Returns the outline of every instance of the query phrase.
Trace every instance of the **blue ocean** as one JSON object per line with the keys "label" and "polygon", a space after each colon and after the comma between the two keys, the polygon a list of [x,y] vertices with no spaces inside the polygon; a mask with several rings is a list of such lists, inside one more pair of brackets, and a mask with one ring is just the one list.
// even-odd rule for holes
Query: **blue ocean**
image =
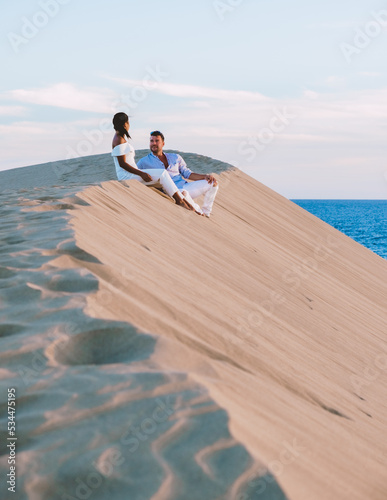
{"label": "blue ocean", "polygon": [[293,202],[319,218],[374,252],[383,258],[387,258],[387,200],[292,200]]}

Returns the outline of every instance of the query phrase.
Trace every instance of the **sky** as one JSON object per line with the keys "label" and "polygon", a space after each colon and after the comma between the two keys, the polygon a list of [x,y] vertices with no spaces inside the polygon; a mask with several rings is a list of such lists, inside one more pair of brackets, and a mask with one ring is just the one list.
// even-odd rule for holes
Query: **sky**
{"label": "sky", "polygon": [[376,0],[328,0],[317,2],[302,0],[197,0],[132,1],[119,0],[0,0],[0,53],[3,69],[0,79],[0,170],[83,156],[110,152],[113,133],[111,122],[113,114],[122,110],[130,116],[131,135],[136,149],[148,148],[150,131],[158,129],[166,135],[166,148],[205,155],[231,163],[289,199],[385,199],[387,194],[386,136],[387,130],[387,2]]}

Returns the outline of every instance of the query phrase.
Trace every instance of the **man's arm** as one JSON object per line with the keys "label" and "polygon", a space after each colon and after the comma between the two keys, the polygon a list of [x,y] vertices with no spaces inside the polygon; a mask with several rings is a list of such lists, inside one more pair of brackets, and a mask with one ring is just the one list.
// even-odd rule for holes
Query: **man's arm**
{"label": "man's arm", "polygon": [[182,176],[186,179],[188,179],[194,181],[198,180],[202,180],[206,179],[209,184],[213,184],[215,186],[217,185],[217,181],[213,175],[211,174],[198,174],[191,171],[187,166],[183,158],[179,155],[177,155],[178,157],[179,171]]}
{"label": "man's arm", "polygon": [[191,173],[191,174],[188,179],[194,181],[200,180],[204,180],[205,178],[209,184],[213,184],[215,186],[218,184],[216,178],[211,174],[205,174]]}
{"label": "man's arm", "polygon": [[178,159],[179,171],[182,176],[186,179],[188,179],[192,181],[203,180],[207,180],[208,184],[213,184],[214,187],[218,184],[216,179],[215,178],[212,174],[200,174],[192,172],[187,166],[183,158],[179,155],[177,155]]}

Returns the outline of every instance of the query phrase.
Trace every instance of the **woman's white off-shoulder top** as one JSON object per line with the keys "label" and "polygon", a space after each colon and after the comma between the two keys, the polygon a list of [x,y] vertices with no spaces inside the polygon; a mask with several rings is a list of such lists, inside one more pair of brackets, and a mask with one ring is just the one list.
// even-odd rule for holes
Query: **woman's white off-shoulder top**
{"label": "woman's white off-shoulder top", "polygon": [[127,180],[135,178],[137,176],[131,173],[120,167],[117,157],[126,155],[126,162],[134,168],[138,168],[135,162],[135,150],[129,142],[125,142],[114,147],[111,154],[112,154],[114,161],[118,180]]}

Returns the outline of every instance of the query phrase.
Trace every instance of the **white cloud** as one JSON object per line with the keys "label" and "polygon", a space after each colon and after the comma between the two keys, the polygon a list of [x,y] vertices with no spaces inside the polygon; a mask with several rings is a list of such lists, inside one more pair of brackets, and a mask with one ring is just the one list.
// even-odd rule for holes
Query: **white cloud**
{"label": "white cloud", "polygon": [[188,105],[191,107],[198,108],[205,108],[207,109],[211,107],[209,103],[210,102],[204,101],[194,101]]}
{"label": "white cloud", "polygon": [[10,105],[2,106],[0,104],[0,116],[21,116],[25,114],[26,114],[27,110],[25,107],[21,106],[14,106]]}
{"label": "white cloud", "polygon": [[37,105],[41,105],[99,113],[111,113],[115,95],[111,90],[99,88],[80,88],[68,83],[59,83],[50,87],[34,89],[17,89],[5,92],[0,96],[13,100]]}
{"label": "white cloud", "polygon": [[[175,95],[175,101],[169,100],[171,111],[164,113],[164,101],[160,95],[149,105],[141,106],[131,121],[131,132],[137,149],[148,146],[149,131],[158,128],[166,134],[168,148],[195,152],[223,160],[247,170],[269,186],[289,197],[330,197],[330,186],[339,197],[361,197],[362,183],[368,186],[367,196],[372,198],[374,193],[381,193],[379,171],[385,166],[385,133],[387,125],[387,89],[355,91],[343,91],[333,90],[329,93],[318,93],[308,88],[298,98],[282,99],[269,98],[253,93],[250,100],[243,91],[239,100],[237,91],[220,92],[210,89],[175,84],[162,87],[163,94]],[[77,150],[81,143],[89,142],[92,155],[110,151],[112,132],[108,128],[101,134],[99,124],[102,117],[92,113],[87,119],[63,123],[46,123],[22,121],[9,126],[0,126],[0,140],[13,153],[2,159],[5,166],[17,166],[64,158],[69,148]],[[104,89],[93,89],[94,95],[89,103],[94,105],[95,99],[106,96]],[[27,138],[22,151],[18,146],[20,134]],[[266,143],[261,142],[268,139],[267,130],[274,125],[275,131]],[[248,140],[253,140],[261,146],[254,150]],[[76,90],[78,100],[87,90]],[[321,176],[327,179],[325,185],[319,182]],[[273,118],[282,113],[282,122]],[[15,150],[21,154],[16,159]],[[356,177],[350,173],[353,167]]]}
{"label": "white cloud", "polygon": [[381,73],[377,72],[359,72],[358,75],[364,77],[374,78],[382,76]]}
{"label": "white cloud", "polygon": [[0,125],[0,132],[3,139],[5,135],[9,138],[13,136],[17,138],[21,135],[25,135],[29,136],[34,135],[39,137],[45,135],[55,136],[56,135],[65,133],[66,129],[65,124],[51,123],[44,123],[28,121],[22,121],[18,122],[15,122],[9,125]]}
{"label": "white cloud", "polygon": [[[241,90],[228,90],[174,83],[166,82],[153,82],[149,89],[151,91],[175,97],[183,98],[208,99],[244,102],[264,102],[270,99],[258,92],[254,92]],[[109,79],[126,86],[127,87],[143,87],[145,83],[141,80],[113,78],[106,77]]]}
{"label": "white cloud", "polygon": [[319,25],[313,25],[311,26],[315,28],[319,26],[320,26],[325,29],[332,30],[340,30],[340,31],[352,28],[356,28],[359,22],[354,19],[346,19],[348,20],[344,20],[335,22],[326,23],[322,23]]}
{"label": "white cloud", "polygon": [[318,99],[318,98],[320,94],[314,91],[307,89],[306,88],[303,92],[304,97],[308,98],[309,99],[314,99],[312,100]]}
{"label": "white cloud", "polygon": [[328,77],[325,80],[325,84],[330,87],[337,88],[342,87],[345,85],[346,79],[344,78],[333,75]]}

